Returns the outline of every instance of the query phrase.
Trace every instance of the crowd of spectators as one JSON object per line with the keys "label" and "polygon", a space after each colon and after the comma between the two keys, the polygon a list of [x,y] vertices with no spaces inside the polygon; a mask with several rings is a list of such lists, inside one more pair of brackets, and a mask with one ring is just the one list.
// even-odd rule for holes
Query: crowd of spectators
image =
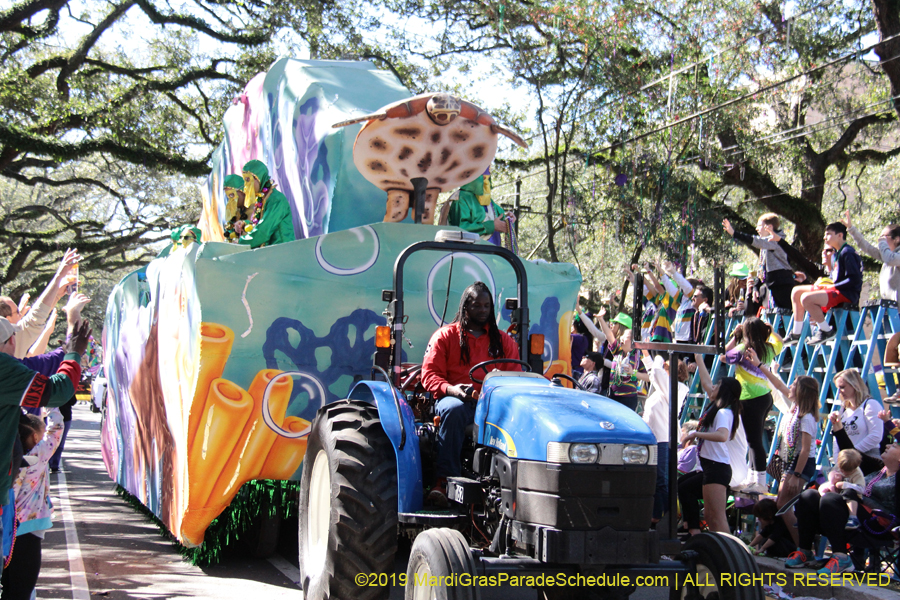
{"label": "crowd of spectators", "polygon": [[[691,535],[699,532],[701,498],[707,527],[714,531],[729,531],[725,515],[726,489],[764,495],[770,490],[768,475],[777,479],[777,495],[762,502],[756,512],[762,529],[753,544],[757,551],[787,557],[788,567],[813,565],[812,538],[819,533],[827,537],[834,553],[821,570],[830,574],[853,569],[850,546],[854,533],[881,519],[875,537],[896,536],[900,518],[897,472],[900,462],[900,421],[892,421],[882,404],[900,397],[873,398],[858,370],[850,367],[834,376],[835,407],[827,419],[835,436],[831,454],[836,464],[824,466],[824,474],[816,472],[816,441],[825,425],[819,421],[820,384],[814,377],[798,376],[787,386],[770,365],[784,347],[802,342],[810,346],[826,343],[836,334],[828,315],[834,307],[857,308],[863,288],[862,261],[850,241],[881,264],[880,298],[896,301],[900,298],[900,226],[886,225],[875,245],[867,242],[853,225],[848,211],[842,220],[826,226],[820,264],[808,260],[785,240],[778,216],[770,213],[760,216],[754,234],[736,231],[727,219],[722,227],[733,239],[759,251],[759,262],[753,267],[738,263],[729,270],[731,281],[726,292],[726,309],[730,316],[744,316],[729,338],[723,360],[735,366],[734,375],[712,382],[702,355],[680,362],[678,381],[687,382],[689,371],[699,370],[701,386],[708,399],[698,427],[683,432],[679,454],[680,476],[677,487],[685,526]],[[593,315],[578,306],[573,335],[573,357],[578,353],[582,386],[640,412],[658,440],[660,465],[666,465],[669,448],[669,364],[634,347],[631,316],[620,312],[607,324],[605,309]],[[640,325],[642,341],[704,344],[709,328],[713,292],[700,280],[684,277],[671,262],[631,266],[623,273],[632,284],[639,269],[644,275],[644,309]],[[786,414],[772,462],[763,429],[774,404]],[[782,339],[758,314],[763,308],[793,315],[793,326]],[[746,439],[747,476],[743,481],[732,478],[738,429]],[[660,468],[653,518],[658,522],[667,506],[666,469]],[[899,332],[890,339],[883,361],[888,367],[898,363]],[[833,472],[831,487],[809,490],[810,482]],[[688,388],[680,383],[678,414]],[[804,338],[802,329],[806,315],[812,328]],[[641,410],[639,397],[647,397]]]}
{"label": "crowd of spectators", "polygon": [[[0,563],[0,583],[2,587],[2,600],[27,600],[33,597],[41,563],[41,545],[44,534],[52,525],[52,505],[49,498],[49,466],[67,431],[60,407],[72,401],[81,377],[81,360],[87,349],[92,332],[89,323],[81,318],[81,311],[91,299],[79,292],[71,277],[80,258],[75,250],[67,250],[50,282],[33,306],[27,307],[27,296],[17,303],[10,297],[0,295],[0,518],[0,531],[3,535],[3,559]],[[67,324],[67,335],[60,347],[48,352],[48,345],[56,320],[55,305],[67,295],[68,300],[64,308]]]}

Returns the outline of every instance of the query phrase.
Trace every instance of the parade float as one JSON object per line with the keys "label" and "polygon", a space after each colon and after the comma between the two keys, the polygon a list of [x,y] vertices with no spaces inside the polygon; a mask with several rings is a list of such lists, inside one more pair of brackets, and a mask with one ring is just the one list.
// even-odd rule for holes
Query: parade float
{"label": "parade float", "polygon": [[[473,105],[460,100],[444,129],[441,124],[444,97],[432,103],[433,94],[415,98],[392,75],[364,62],[333,62],[281,59],[251,81],[224,116],[225,140],[213,155],[211,174],[203,188],[202,243],[174,244],[146,267],[125,277],[110,295],[103,337],[109,398],[102,428],[103,457],[108,473],[128,496],[145,507],[187,548],[202,546],[207,529],[230,505],[232,525],[240,491],[259,482],[298,481],[311,423],[322,406],[346,398],[357,382],[371,378],[377,326],[386,325],[382,291],[391,288],[395,257],[414,242],[434,239],[438,231],[460,231],[452,226],[432,225],[438,195],[481,175],[494,159],[499,135],[522,141]],[[474,281],[485,281],[493,293],[501,327],[511,324],[504,300],[517,297],[516,276],[507,262],[489,256],[457,251],[419,254],[406,266],[406,322],[402,324],[402,360],[420,364],[431,334],[454,317],[461,292]],[[288,202],[296,241],[257,248],[226,242],[229,209],[222,182],[251,159],[261,161]],[[543,366],[546,375],[569,372],[569,331],[581,277],[574,265],[525,262],[531,310],[531,332],[544,335]],[[412,179],[427,180],[418,194]]]}

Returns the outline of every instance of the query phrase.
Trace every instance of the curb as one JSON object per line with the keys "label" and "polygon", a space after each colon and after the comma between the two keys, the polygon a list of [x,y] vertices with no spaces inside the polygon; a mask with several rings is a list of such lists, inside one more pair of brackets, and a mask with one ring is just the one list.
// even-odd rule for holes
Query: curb
{"label": "curb", "polygon": [[810,597],[827,599],[832,598],[840,600],[897,600],[897,592],[887,587],[875,585],[866,585],[866,581],[875,584],[878,580],[875,574],[862,573],[858,572],[843,574],[854,577],[854,581],[847,581],[844,585],[816,584],[816,571],[809,569],[787,569],[784,565],[784,561],[765,557],[755,557],[762,573],[783,573],[785,578],[778,578],[788,583],[781,586],[783,590],[796,596]]}

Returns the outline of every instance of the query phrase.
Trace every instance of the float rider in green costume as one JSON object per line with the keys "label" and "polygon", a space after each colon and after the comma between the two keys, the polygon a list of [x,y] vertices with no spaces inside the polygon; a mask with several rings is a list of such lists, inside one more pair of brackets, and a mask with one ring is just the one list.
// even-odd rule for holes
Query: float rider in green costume
{"label": "float rider in green costume", "polygon": [[171,236],[173,243],[172,252],[180,247],[187,248],[192,242],[202,243],[202,231],[197,227],[190,224],[185,224],[173,229]]}
{"label": "float rider in green costume", "polygon": [[491,199],[490,169],[482,175],[460,188],[458,199],[452,202],[449,210],[448,219],[449,224],[477,234],[486,240],[499,246],[502,242],[500,233],[509,233],[509,225],[504,210]]}
{"label": "float rider in green costume", "polygon": [[235,231],[235,224],[238,220],[243,221],[247,220],[247,210],[244,203],[244,180],[242,176],[235,174],[230,174],[225,179],[223,184],[224,192],[226,199],[226,223],[224,229],[225,241],[232,243],[236,243],[239,236]]}
{"label": "float rider in green costume", "polygon": [[[274,182],[270,181],[267,167],[260,160],[250,160],[242,169],[244,186],[243,191],[244,198],[242,204],[246,213],[245,218],[235,220],[233,227],[234,233],[239,236],[236,242],[256,248],[295,240],[293,223],[289,203],[283,193],[275,189]],[[231,181],[226,177],[226,186]]]}

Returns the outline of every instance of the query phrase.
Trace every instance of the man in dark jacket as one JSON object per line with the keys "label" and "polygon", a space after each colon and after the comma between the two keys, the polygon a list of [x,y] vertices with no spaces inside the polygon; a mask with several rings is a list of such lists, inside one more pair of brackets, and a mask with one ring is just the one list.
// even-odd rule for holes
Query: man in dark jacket
{"label": "man in dark jacket", "polygon": [[585,353],[580,363],[583,370],[583,374],[579,380],[579,384],[587,391],[599,394],[601,390],[601,380],[598,374],[599,365],[603,364],[603,357],[602,353],[590,351]]}
{"label": "man in dark jacket", "polygon": [[[830,264],[830,281],[820,281],[811,286],[799,286],[793,289],[792,297],[794,325],[791,334],[785,338],[785,343],[791,343],[799,340],[805,313],[809,314],[810,323],[818,326],[818,330],[807,340],[807,344],[819,344],[835,335],[834,329],[825,318],[826,311],[841,304],[857,305],[862,285],[862,262],[855,249],[846,243],[847,229],[841,222],[828,224],[824,235],[825,247],[823,259]],[[826,255],[831,255],[829,262]]]}

